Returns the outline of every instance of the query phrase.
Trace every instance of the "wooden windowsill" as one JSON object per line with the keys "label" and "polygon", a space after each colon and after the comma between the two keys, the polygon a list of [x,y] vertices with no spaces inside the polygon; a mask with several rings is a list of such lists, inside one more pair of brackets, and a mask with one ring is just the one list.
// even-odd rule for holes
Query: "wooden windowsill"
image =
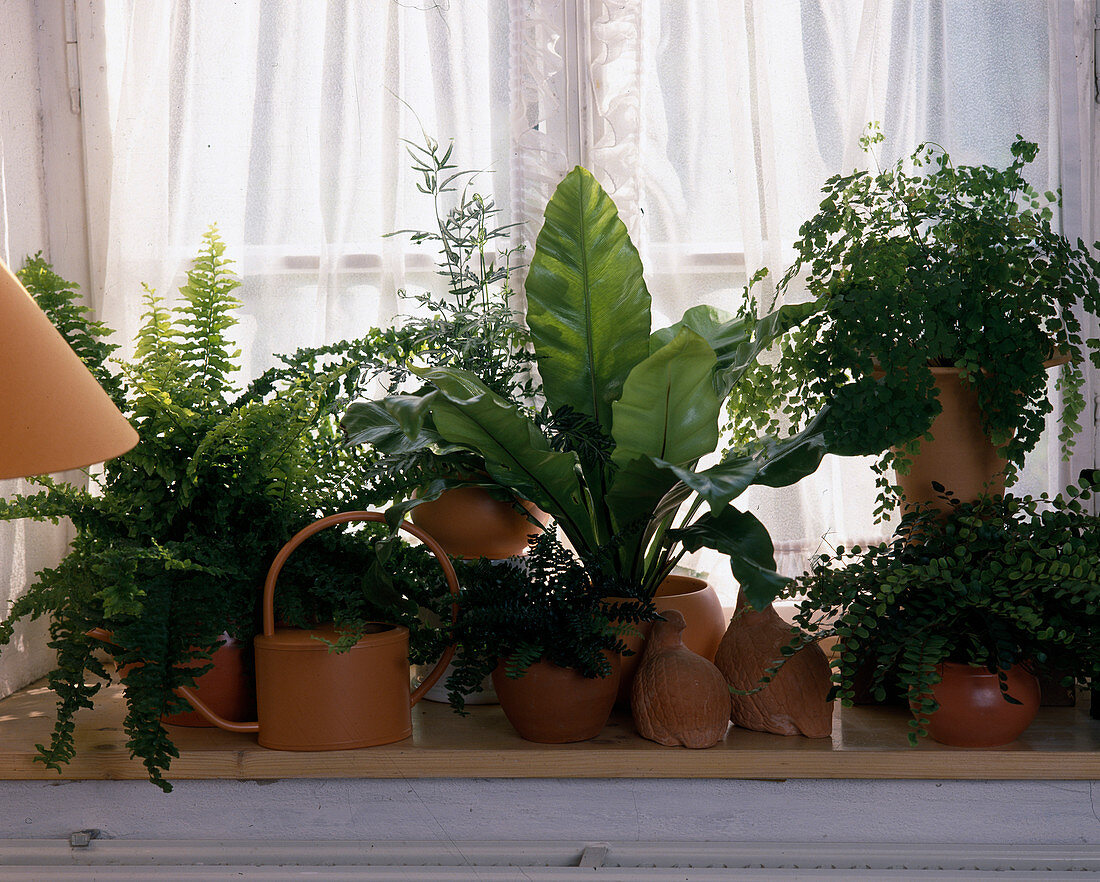
{"label": "wooden windowsill", "polygon": [[[1100,722],[1088,718],[1086,695],[1075,708],[1044,708],[1031,728],[1015,744],[995,749],[954,749],[926,741],[912,749],[906,744],[907,714],[900,708],[837,708],[832,738],[822,739],[777,736],[731,728],[723,743],[706,750],[666,748],[636,736],[628,716],[617,713],[598,739],[569,745],[542,745],[524,741],[511,729],[498,706],[472,707],[468,717],[457,716],[445,705],[422,702],[413,709],[414,736],[399,743],[366,749],[306,753],[259,748],[254,736],[209,729],[171,727],[173,739],[181,753],[169,770],[170,779],[204,779],[488,777],[513,778],[718,778],[737,779],[834,778],[891,779],[1100,779]],[[77,755],[60,776],[66,779],[144,779],[141,763],[129,757],[122,729],[124,709],[119,685],[103,691],[93,710],[79,713],[76,728]],[[34,761],[36,744],[48,741],[54,718],[54,694],[41,682],[0,701],[0,780],[57,779],[57,774]]]}

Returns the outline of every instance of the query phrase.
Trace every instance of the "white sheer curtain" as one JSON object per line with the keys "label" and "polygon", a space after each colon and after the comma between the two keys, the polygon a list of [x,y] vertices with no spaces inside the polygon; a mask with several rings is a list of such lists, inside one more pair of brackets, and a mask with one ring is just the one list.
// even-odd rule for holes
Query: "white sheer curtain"
{"label": "white sheer curtain", "polygon": [[[65,256],[65,240],[51,241],[50,193],[57,194],[53,172],[48,163],[47,131],[56,131],[42,115],[56,91],[46,79],[56,70],[38,57],[40,33],[52,23],[42,18],[31,4],[14,4],[4,10],[4,25],[0,32],[0,136],[0,259],[17,271],[27,256],[56,249],[58,266],[68,271],[81,262]],[[25,591],[39,569],[56,565],[64,556],[72,532],[67,520],[56,526],[24,521],[0,522],[0,615],[6,615],[14,601]],[[9,644],[0,651],[0,698],[45,674],[54,664],[54,653],[48,649],[48,620],[18,625]],[[34,489],[23,480],[0,480],[0,497]],[[16,415],[0,413],[0,435],[5,421]],[[0,382],[18,382],[18,378],[0,376]],[[67,477],[78,482],[81,475],[69,472]]]}
{"label": "white sheer curtain", "polygon": [[[612,193],[642,253],[657,315],[671,322],[694,303],[736,306],[748,274],[764,265],[781,274],[801,222],[814,212],[825,177],[867,162],[857,144],[866,122],[879,119],[887,136],[880,159],[889,163],[926,139],[939,141],[962,163],[1004,163],[1016,132],[1041,144],[1036,186],[1043,190],[1062,181],[1059,61],[1091,32],[1083,1],[1051,0],[493,0],[435,3],[269,0],[229,4],[215,0],[131,0],[110,6],[105,22],[104,123],[89,130],[89,192],[110,192],[93,209],[93,288],[101,315],[128,340],[139,322],[142,280],[170,295],[207,225],[217,221],[245,280],[241,341],[249,374],[269,365],[273,353],[350,336],[393,318],[398,287],[432,284],[432,258],[385,232],[430,224],[430,205],[417,192],[399,139],[419,137],[418,114],[428,133],[454,141],[462,166],[490,169],[481,182],[533,242],[546,197],[573,164],[588,165]],[[819,547],[874,536],[871,476],[865,462],[837,460],[794,489],[755,496],[750,504],[773,530],[783,572],[796,573]],[[1058,464],[1041,449],[1028,473],[1029,489],[1058,482]],[[697,563],[728,579],[724,566],[712,559]]]}
{"label": "white sheer curtain", "polygon": [[[799,225],[815,211],[825,177],[868,164],[857,143],[869,120],[880,121],[887,138],[879,157],[883,165],[909,153],[922,140],[938,141],[961,163],[1007,163],[1010,145],[1018,131],[1042,147],[1033,182],[1040,189],[1057,186],[1060,170],[1056,80],[1050,62],[1053,22],[1064,4],[1025,0],[1006,4],[997,0],[735,0],[592,2],[586,5],[591,119],[587,157],[591,167],[618,200],[646,262],[648,283],[661,310],[670,321],[695,302],[735,306],[748,274],[765,265],[777,276],[788,265]],[[828,458],[816,474],[792,489],[754,494],[750,505],[772,530],[781,571],[796,575],[815,552],[842,542],[865,541],[889,530],[873,524],[873,480],[866,461]],[[1043,445],[1032,459],[1023,485],[1030,491],[1059,484],[1058,462]],[[733,590],[727,571],[713,555],[696,563]],[[1075,33],[1089,32],[1079,21]]]}
{"label": "white sheer curtain", "polygon": [[271,354],[351,336],[393,319],[398,287],[431,280],[433,258],[383,234],[401,228],[427,228],[432,222],[430,201],[418,194],[401,138],[421,139],[419,118],[428,134],[456,142],[456,158],[465,168],[495,168],[479,184],[506,207],[509,201],[508,15],[502,3],[469,3],[431,6],[339,0],[305,3],[288,0],[228,4],[215,0],[176,2],[141,0],[107,21],[109,46],[117,47],[106,72],[114,112],[109,131],[96,133],[98,143],[108,144],[99,172],[111,182],[98,305],[103,318],[129,340],[139,323],[141,281],[171,296],[204,228],[216,221],[244,278],[241,338],[246,371],[255,374],[271,363]]}

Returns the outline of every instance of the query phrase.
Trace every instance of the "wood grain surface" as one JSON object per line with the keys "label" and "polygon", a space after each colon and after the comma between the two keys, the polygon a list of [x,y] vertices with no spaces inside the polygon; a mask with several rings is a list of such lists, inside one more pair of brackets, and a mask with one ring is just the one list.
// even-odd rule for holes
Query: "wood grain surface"
{"label": "wood grain surface", "polygon": [[[1086,695],[1075,708],[1042,708],[1036,722],[1016,743],[996,749],[953,749],[927,741],[912,749],[906,741],[908,715],[901,709],[871,707],[837,708],[832,737],[820,739],[775,735],[730,728],[721,744],[702,750],[664,747],[638,737],[627,715],[616,715],[597,739],[574,744],[542,745],[524,741],[512,729],[497,706],[472,707],[467,717],[456,716],[446,705],[422,702],[413,709],[414,736],[396,744],[347,751],[296,752],[261,749],[253,736],[212,729],[170,728],[181,757],[172,762],[169,779],[377,778],[722,778],[731,779],[840,778],[852,779],[1100,779],[1100,722],[1088,719]],[[139,762],[129,757],[122,726],[124,710],[118,685],[103,690],[94,709],[77,715],[77,756],[59,777],[70,779],[142,779],[145,773]],[[35,744],[49,739],[54,717],[54,695],[44,684],[36,684],[0,701],[0,780],[56,779],[58,774],[35,761]]]}

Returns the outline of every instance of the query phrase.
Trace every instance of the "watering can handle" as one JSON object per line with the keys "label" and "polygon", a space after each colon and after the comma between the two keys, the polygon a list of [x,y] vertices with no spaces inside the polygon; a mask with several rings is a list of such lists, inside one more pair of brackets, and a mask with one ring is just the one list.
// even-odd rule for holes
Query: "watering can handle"
{"label": "watering can handle", "polygon": [[[385,516],[378,512],[352,511],[330,515],[307,526],[294,535],[279,552],[271,565],[265,582],[263,602],[263,619],[264,635],[269,636],[274,635],[274,614],[273,605],[275,584],[281,569],[292,552],[307,539],[330,526],[351,522],[366,522],[385,523]],[[422,541],[433,554],[443,570],[448,587],[452,596],[451,613],[452,624],[456,621],[458,613],[457,597],[459,590],[457,576],[451,562],[443,548],[426,531],[409,522],[401,521],[399,527]],[[436,665],[411,694],[411,704],[415,705],[423,696],[441,677],[456,650],[452,643],[445,651]]]}
{"label": "watering can handle", "polygon": [[[274,588],[281,570],[291,553],[307,539],[330,526],[352,522],[366,522],[385,523],[385,517],[381,513],[365,511],[350,511],[331,515],[316,521],[296,533],[283,547],[276,556],[270,567],[265,581],[263,599],[263,632],[266,637],[274,635]],[[436,558],[442,569],[452,598],[451,621],[455,623],[458,613],[457,597],[459,586],[456,573],[445,551],[427,532],[411,523],[401,522],[398,526],[425,544]],[[226,720],[215,714],[187,687],[181,687],[176,691],[191,704],[199,714],[215,725],[230,731],[245,732],[257,732],[259,727],[257,722],[237,723]],[[442,676],[455,651],[452,643],[446,649],[433,669],[410,695],[410,704],[414,706]]]}

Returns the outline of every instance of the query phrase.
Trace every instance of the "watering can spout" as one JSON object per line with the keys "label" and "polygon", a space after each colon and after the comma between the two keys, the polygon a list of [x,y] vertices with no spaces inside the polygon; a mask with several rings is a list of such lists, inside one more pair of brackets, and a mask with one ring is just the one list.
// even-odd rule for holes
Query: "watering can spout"
{"label": "watering can spout", "polygon": [[236,722],[225,719],[212,710],[208,705],[201,700],[193,689],[181,686],[176,689],[177,694],[187,700],[197,713],[213,725],[224,730],[235,732],[255,733],[259,731],[259,721],[245,722]]}

